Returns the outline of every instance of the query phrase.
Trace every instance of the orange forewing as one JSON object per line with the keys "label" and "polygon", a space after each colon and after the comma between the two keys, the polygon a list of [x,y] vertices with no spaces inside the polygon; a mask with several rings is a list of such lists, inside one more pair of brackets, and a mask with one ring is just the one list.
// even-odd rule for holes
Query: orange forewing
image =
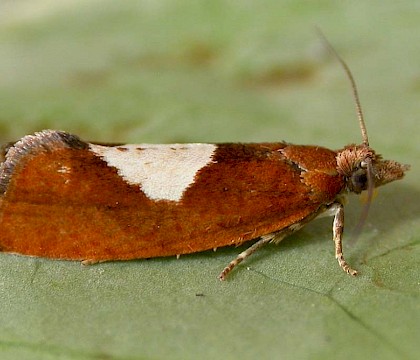
{"label": "orange forewing", "polygon": [[[204,167],[196,175],[194,182],[185,192],[180,202],[149,199],[138,185],[131,185],[118,175],[117,170],[86,148],[59,147],[22,156],[12,173],[5,192],[0,199],[0,245],[1,251],[59,259],[106,261],[175,255],[196,252],[228,245],[237,245],[260,236],[278,231],[316,216],[323,206],[333,201],[344,186],[344,179],[335,172],[335,152],[324,148],[309,146],[295,146],[282,143],[262,144],[219,144],[211,164]],[[303,177],[301,167],[306,170]]]}

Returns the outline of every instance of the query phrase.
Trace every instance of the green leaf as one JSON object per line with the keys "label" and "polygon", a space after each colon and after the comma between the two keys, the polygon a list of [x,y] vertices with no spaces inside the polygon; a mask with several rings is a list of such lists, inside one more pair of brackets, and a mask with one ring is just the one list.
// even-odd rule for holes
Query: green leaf
{"label": "green leaf", "polygon": [[361,139],[348,82],[335,59],[330,60],[311,26],[318,24],[353,70],[364,108],[371,145],[386,157],[413,165],[405,179],[380,189],[359,240],[352,247],[349,240],[362,206],[354,196],[346,208],[345,256],[361,275],[353,279],[343,273],[336,264],[331,236],[331,219],[319,219],[278,245],[268,245],[236,268],[224,283],[216,279],[221,269],[247,246],[170,258],[106,263],[85,267],[78,263],[0,254],[0,358],[5,359],[344,359],[414,359],[418,357],[420,324],[419,275],[420,192],[418,162],[419,146],[419,83],[418,14],[413,2],[348,2],[317,1],[316,6],[300,1],[235,2],[205,1],[140,2],[80,1],[53,2],[42,0],[0,3],[0,138],[4,143],[44,128],[56,128],[79,134],[83,139],[110,142],[159,142],[286,141],[337,148]]}

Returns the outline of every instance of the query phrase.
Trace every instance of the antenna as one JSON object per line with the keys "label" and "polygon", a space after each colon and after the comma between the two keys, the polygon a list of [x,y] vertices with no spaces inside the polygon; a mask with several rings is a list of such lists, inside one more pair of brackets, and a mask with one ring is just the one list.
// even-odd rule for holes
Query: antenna
{"label": "antenna", "polygon": [[[352,92],[356,107],[356,111],[362,135],[363,145],[369,147],[369,142],[365,123],[361,105],[355,80],[349,67],[345,61],[341,57],[334,48],[320,29],[316,26],[316,30],[324,44],[336,58],[339,62],[344,70],[351,84]],[[366,166],[368,187],[367,185],[367,199],[362,211],[360,218],[353,232],[353,242],[356,241],[359,236],[367,218],[373,197],[374,189],[374,172],[371,158],[364,159]]]}
{"label": "antenna", "polygon": [[337,59],[343,68],[351,84],[352,92],[356,107],[356,111],[362,135],[363,143],[364,145],[369,146],[368,136],[365,123],[362,109],[359,97],[357,88],[356,83],[350,69],[345,61],[341,57],[334,48],[320,29],[317,26],[316,29],[321,39],[325,45]]}

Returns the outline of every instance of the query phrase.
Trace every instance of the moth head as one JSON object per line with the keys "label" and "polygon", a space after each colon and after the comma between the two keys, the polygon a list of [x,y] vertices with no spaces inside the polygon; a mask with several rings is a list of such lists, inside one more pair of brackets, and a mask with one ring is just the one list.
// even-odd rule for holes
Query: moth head
{"label": "moth head", "polygon": [[360,145],[356,145],[352,144],[337,152],[337,171],[345,178],[347,190],[351,192],[357,193],[377,187],[402,178],[405,172],[410,169],[409,165],[405,165],[391,160],[383,160],[381,156],[377,154],[369,146],[364,144]]}

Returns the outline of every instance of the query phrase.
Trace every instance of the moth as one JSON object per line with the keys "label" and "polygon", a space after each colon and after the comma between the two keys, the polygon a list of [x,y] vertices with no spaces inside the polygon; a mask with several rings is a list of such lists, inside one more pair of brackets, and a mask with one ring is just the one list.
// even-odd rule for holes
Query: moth
{"label": "moth", "polygon": [[76,260],[88,264],[97,262],[171,256],[198,252],[231,245],[237,246],[252,240],[257,241],[225,267],[219,276],[222,281],[234,267],[262,246],[270,242],[277,243],[322,214],[332,215],[335,256],[341,268],[350,275],[358,274],[344,259],[342,248],[344,220],[344,198],[349,193],[360,193],[367,189],[370,199],[374,188],[402,178],[410,167],[391,160],[384,160],[370,146],[355,83],[349,69],[342,59],[337,55],[352,84],[363,141],[360,145],[350,144],[339,150],[332,150],[319,146],[295,145],[284,142],[271,143],[177,144],[142,144],[106,145],[86,142],[76,136],[63,131],[47,130],[28,135],[16,142],[4,146],[0,168],[0,250],[4,252],[54,259]]}

